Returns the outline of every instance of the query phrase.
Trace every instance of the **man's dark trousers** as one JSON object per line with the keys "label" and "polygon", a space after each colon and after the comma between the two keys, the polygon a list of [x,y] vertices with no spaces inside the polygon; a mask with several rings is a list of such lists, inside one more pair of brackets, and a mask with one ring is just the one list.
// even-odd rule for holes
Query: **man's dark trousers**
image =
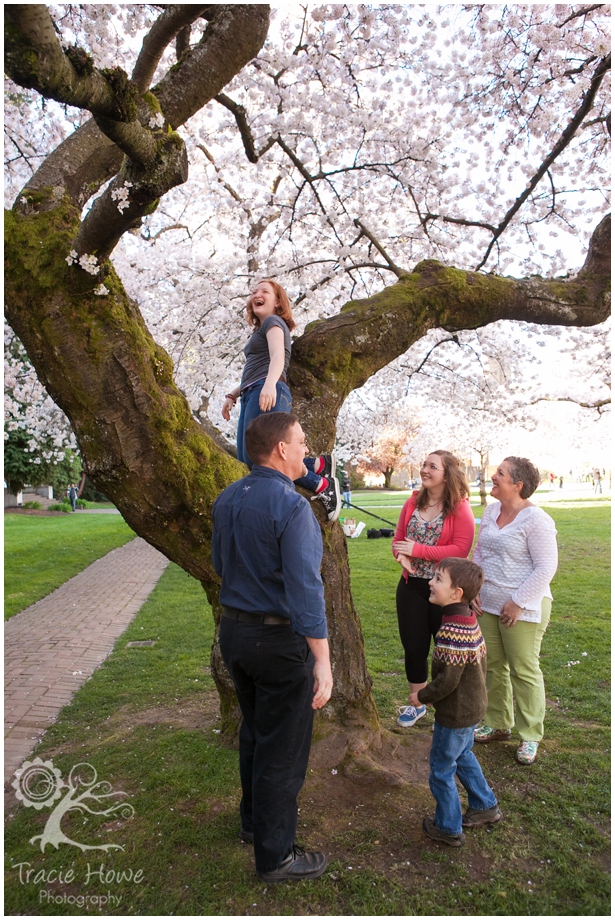
{"label": "man's dark trousers", "polygon": [[297,797],[305,778],[311,745],[313,714],[314,657],[305,638],[286,625],[266,625],[238,622],[222,616],[220,632],[220,646],[223,659],[234,683],[243,717],[240,733],[240,772],[243,796],[241,806],[242,827],[253,833],[256,871],[267,872],[275,870],[291,851],[295,838],[297,819]]}

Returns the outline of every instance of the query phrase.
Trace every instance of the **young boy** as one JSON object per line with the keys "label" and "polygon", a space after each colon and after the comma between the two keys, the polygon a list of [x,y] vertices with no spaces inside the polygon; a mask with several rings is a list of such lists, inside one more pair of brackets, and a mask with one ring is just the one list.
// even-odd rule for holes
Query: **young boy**
{"label": "young boy", "polygon": [[[495,795],[486,781],[472,749],[476,724],[483,718],[487,705],[486,678],[486,646],[475,616],[469,605],[479,592],[485,578],[481,568],[467,559],[447,558],[440,562],[430,583],[430,602],[445,608],[440,629],[436,635],[432,666],[432,681],[410,698],[410,705],[435,704],[435,720],[430,759],[430,788],[436,801],[435,818],[426,817],[423,822],[424,832],[433,839],[457,848],[465,842],[462,828],[495,823],[503,819]],[[469,806],[462,818],[461,804],[455,781],[455,773],[467,792]]]}

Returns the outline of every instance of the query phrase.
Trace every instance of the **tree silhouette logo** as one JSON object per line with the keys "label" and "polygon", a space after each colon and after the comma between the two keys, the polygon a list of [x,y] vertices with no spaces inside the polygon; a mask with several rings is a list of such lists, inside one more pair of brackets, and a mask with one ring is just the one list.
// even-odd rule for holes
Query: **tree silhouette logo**
{"label": "tree silhouette logo", "polygon": [[16,797],[27,807],[31,807],[38,811],[44,808],[52,808],[42,834],[34,836],[29,842],[33,844],[39,840],[42,853],[48,843],[57,849],[62,842],[83,850],[124,850],[123,846],[114,843],[91,845],[72,840],[62,830],[61,823],[64,816],[72,811],[100,816],[117,815],[126,820],[134,815],[134,807],[126,802],[116,802],[100,810],[93,808],[94,803],[105,805],[107,800],[127,793],[113,792],[110,784],[105,781],[98,782],[96,768],[82,761],[71,769],[67,783],[62,778],[61,771],[53,765],[52,761],[44,761],[38,757],[24,763],[16,772],[12,785],[16,792]]}

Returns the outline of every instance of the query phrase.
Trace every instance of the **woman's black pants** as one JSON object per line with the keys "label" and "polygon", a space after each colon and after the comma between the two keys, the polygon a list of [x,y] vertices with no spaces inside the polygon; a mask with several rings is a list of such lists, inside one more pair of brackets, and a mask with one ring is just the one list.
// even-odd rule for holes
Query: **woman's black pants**
{"label": "woman's black pants", "polygon": [[431,638],[435,636],[440,627],[442,618],[442,608],[429,602],[429,579],[408,576],[407,582],[402,576],[397,589],[396,600],[399,631],[405,654],[405,668],[408,681],[414,684],[425,683],[428,679],[428,662]]}

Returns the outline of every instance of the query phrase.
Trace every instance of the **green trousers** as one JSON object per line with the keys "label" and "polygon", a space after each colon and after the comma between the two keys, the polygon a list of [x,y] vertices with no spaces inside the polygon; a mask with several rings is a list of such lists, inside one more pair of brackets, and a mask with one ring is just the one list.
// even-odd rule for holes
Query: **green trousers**
{"label": "green trousers", "polygon": [[[541,623],[519,621],[511,628],[504,627],[499,616],[484,612],[479,621],[487,648],[487,676],[488,706],[484,724],[497,729],[510,729],[516,724],[522,741],[541,741],[544,733],[545,697],[544,682],[539,659],[542,640],[550,618],[552,603],[550,598],[543,598]],[[513,702],[513,697],[516,704],[516,723]]]}

